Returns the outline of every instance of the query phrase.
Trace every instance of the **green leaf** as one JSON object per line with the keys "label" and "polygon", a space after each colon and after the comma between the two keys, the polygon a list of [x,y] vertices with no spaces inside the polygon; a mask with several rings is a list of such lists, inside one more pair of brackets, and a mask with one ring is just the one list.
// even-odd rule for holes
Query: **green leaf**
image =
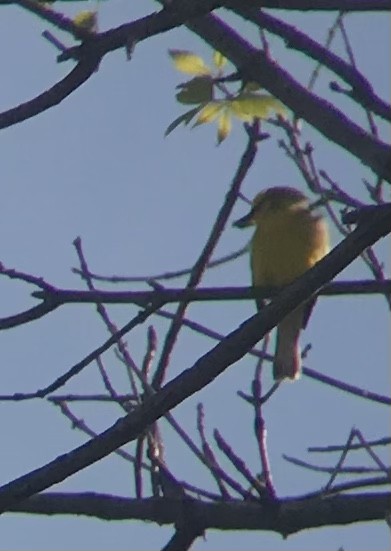
{"label": "green leaf", "polygon": [[220,145],[227,137],[231,131],[232,125],[231,113],[228,109],[224,109],[220,115],[218,119],[218,132],[217,136],[218,140],[218,145]]}
{"label": "green leaf", "polygon": [[192,109],[181,115],[173,121],[170,124],[167,128],[164,135],[167,136],[176,128],[181,124],[184,123],[182,124],[188,125],[194,116],[199,112],[200,108],[201,107],[197,107],[197,108]]}
{"label": "green leaf", "polygon": [[197,76],[207,75],[210,74],[210,70],[204,62],[202,58],[188,51],[178,50],[169,50],[169,54],[171,57],[177,70],[189,74]]}
{"label": "green leaf", "polygon": [[178,86],[182,89],[176,96],[177,101],[183,104],[197,104],[209,102],[213,99],[213,80],[208,76],[200,76]]}
{"label": "green leaf", "polygon": [[227,60],[220,52],[216,51],[215,50],[213,57],[213,62],[215,66],[219,69],[223,69],[221,68],[226,64]]}
{"label": "green leaf", "polygon": [[266,94],[246,93],[242,93],[229,103],[233,113],[239,118],[248,122],[254,118],[264,119],[275,113],[283,116],[287,116],[287,110],[281,102],[275,98]]}
{"label": "green leaf", "polygon": [[217,117],[219,113],[225,106],[226,101],[220,100],[210,102],[202,108],[194,124],[196,126],[207,123],[213,122]]}

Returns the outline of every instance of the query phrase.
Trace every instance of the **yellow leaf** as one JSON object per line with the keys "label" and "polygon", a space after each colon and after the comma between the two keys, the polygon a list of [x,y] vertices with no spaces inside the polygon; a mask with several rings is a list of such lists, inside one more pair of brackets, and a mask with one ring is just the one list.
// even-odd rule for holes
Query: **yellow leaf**
{"label": "yellow leaf", "polygon": [[90,11],[86,10],[80,12],[73,18],[73,22],[78,26],[82,28],[91,32],[96,32],[97,28],[97,11]]}
{"label": "yellow leaf", "polygon": [[225,109],[220,115],[218,121],[218,145],[220,145],[227,137],[231,131],[232,125],[231,116],[231,112],[230,114],[229,110]]}
{"label": "yellow leaf", "polygon": [[284,116],[287,114],[287,110],[283,104],[280,101],[273,97],[265,94],[247,93],[243,93],[238,96],[232,101],[230,103],[232,110],[238,118],[247,121],[257,118],[265,119],[275,113]]}
{"label": "yellow leaf", "polygon": [[224,108],[225,102],[223,101],[211,101],[201,110],[198,116],[194,125],[195,126],[202,124],[213,122],[217,117],[219,112]]}
{"label": "yellow leaf", "polygon": [[216,51],[215,50],[213,57],[213,61],[215,66],[219,69],[220,69],[226,64],[227,60],[220,52]]}
{"label": "yellow leaf", "polygon": [[251,123],[254,119],[254,115],[250,115],[246,110],[245,106],[243,106],[241,102],[236,100],[231,100],[229,103],[229,108],[232,114],[236,117],[245,122]]}
{"label": "yellow leaf", "polygon": [[180,85],[181,90],[176,96],[179,103],[186,104],[199,104],[208,102],[213,99],[213,83],[212,79],[208,76],[200,76],[195,78],[185,83]]}
{"label": "yellow leaf", "polygon": [[191,52],[179,50],[169,50],[169,54],[171,57],[177,70],[189,74],[198,76],[210,74],[210,70],[204,62],[202,58],[196,55]]}

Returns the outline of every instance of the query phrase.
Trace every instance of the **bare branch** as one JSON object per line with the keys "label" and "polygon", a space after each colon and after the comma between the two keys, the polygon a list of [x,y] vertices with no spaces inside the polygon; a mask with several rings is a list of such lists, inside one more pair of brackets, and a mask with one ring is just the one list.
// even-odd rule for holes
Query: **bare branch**
{"label": "bare branch", "polygon": [[293,48],[303,53],[321,64],[337,74],[341,79],[351,86],[351,90],[348,95],[365,108],[371,111],[389,121],[391,121],[391,106],[376,95],[369,81],[358,71],[356,67],[348,63],[338,56],[312,39],[307,35],[297,29],[297,28],[262,11],[240,7],[236,7],[231,9],[243,18],[252,22],[261,28],[279,36],[285,41],[288,48]]}
{"label": "bare branch", "polygon": [[202,449],[205,457],[205,461],[212,475],[215,480],[218,487],[221,495],[223,499],[227,499],[231,497],[228,492],[220,475],[221,469],[217,461],[212,449],[207,440],[205,432],[205,418],[204,409],[202,403],[197,404],[197,428],[201,441],[202,445]]}
{"label": "bare branch", "polygon": [[[278,389],[279,383],[275,384],[269,392],[262,396],[262,385],[261,380],[262,364],[263,360],[261,359],[258,364],[252,384],[252,388],[254,412],[254,429],[262,466],[262,476],[268,496],[272,499],[276,499],[276,492],[273,484],[272,475],[267,445],[267,435],[266,424],[263,416],[262,407],[263,403]],[[264,342],[264,351],[266,351],[266,347],[269,339],[265,337]]]}
{"label": "bare branch", "polygon": [[119,341],[118,340],[138,325],[143,323],[154,311],[160,307],[160,303],[156,303],[148,308],[140,312],[119,330],[110,337],[101,345],[90,353],[80,361],[75,364],[54,381],[47,386],[32,393],[17,393],[13,395],[13,401],[19,401],[36,398],[42,398],[64,386],[71,378],[77,375],[87,366],[99,357],[104,352]]}
{"label": "bare branch", "polygon": [[47,397],[47,401],[57,404],[64,402],[99,402],[120,403],[126,402],[135,401],[138,399],[133,395],[129,394],[125,395],[117,395],[114,397],[110,395],[102,394],[89,394],[85,395],[81,394],[65,394],[63,395],[56,395]]}
{"label": "bare branch", "polygon": [[[98,433],[94,431],[86,424],[84,420],[77,417],[73,414],[69,407],[65,402],[57,401],[53,401],[54,404],[59,407],[62,413],[71,423],[73,429],[77,429],[92,438],[96,437]],[[120,448],[116,449],[114,452],[115,454],[129,462],[134,463],[135,461],[135,457]],[[143,463],[142,467],[147,470],[150,470],[151,468],[147,463]]]}
{"label": "bare branch", "polygon": [[34,98],[16,107],[0,113],[0,130],[28,119],[58,104],[84,83],[96,70],[102,57],[110,51],[127,46],[130,40],[137,42],[181,25],[190,17],[206,14],[221,4],[212,0],[207,0],[201,4],[197,2],[193,9],[171,11],[163,10],[104,33],[91,33],[74,24],[72,20],[34,0],[16,0],[15,2],[61,29],[84,41],[81,45],[67,50],[59,55],[58,60],[75,59],[79,61],[76,67],[62,80],[46,91]]}
{"label": "bare branch", "polygon": [[[88,291],[54,289],[42,291],[36,291],[32,292],[33,297],[49,301],[51,300],[57,305],[75,303],[134,304],[139,306],[146,305],[155,300],[159,300],[164,304],[179,302],[192,302],[242,300],[253,300],[257,297],[265,299],[276,297],[281,289],[274,287],[220,287],[218,288],[178,289],[161,289],[150,291],[102,291],[98,290]],[[363,280],[359,281],[341,281],[329,283],[319,292],[320,296],[359,295],[376,294],[386,294],[391,293],[391,280]]]}
{"label": "bare branch", "polygon": [[[345,445],[330,445],[326,446],[318,447],[314,446],[310,447],[306,450],[309,452],[315,452],[320,453],[327,452],[327,453],[331,452],[335,452],[342,451]],[[391,444],[391,437],[384,437],[376,440],[368,441],[367,444],[372,447],[377,446],[385,446]],[[362,443],[357,443],[355,444],[351,444],[350,449],[353,450],[358,450],[364,447]]]}
{"label": "bare branch", "polygon": [[[242,184],[246,176],[254,162],[257,152],[259,138],[258,123],[254,123],[253,127],[249,129],[248,136],[248,141],[231,184],[229,191],[226,195],[225,200],[219,211],[208,238],[199,257],[195,263],[190,275],[186,288],[190,290],[195,288],[199,284],[219,240],[227,223],[237,199]],[[183,319],[188,305],[188,301],[182,301],[179,305],[166,336],[161,355],[152,382],[153,388],[159,388],[164,380],[172,351],[183,323]]]}
{"label": "bare branch", "polygon": [[[72,20],[61,13],[57,12],[52,8],[45,5],[41,2],[37,2],[36,0],[14,0],[12,3],[17,5],[28,11],[29,11],[60,29],[73,35],[76,39],[83,40],[87,40],[91,37],[91,33],[87,30],[75,24]],[[0,3],[7,3],[5,2],[0,2]]]}
{"label": "bare branch", "polygon": [[312,268],[282,291],[274,300],[258,313],[241,324],[239,328],[230,333],[223,342],[219,343],[196,362],[191,369],[185,370],[155,394],[147,397],[144,402],[96,438],[47,464],[0,487],[0,511],[8,508],[17,502],[44,490],[103,458],[122,445],[135,439],[150,425],[186,399],[206,386],[230,366],[240,359],[268,332],[284,318],[287,314],[316,293],[323,285],[343,269],[366,248],[391,231],[391,217],[388,212],[381,210],[367,221],[359,225],[344,241]]}
{"label": "bare branch", "polygon": [[203,534],[204,530],[200,528],[193,527],[189,521],[186,525],[180,528],[177,528],[173,536],[170,540],[162,549],[162,551],[186,551],[190,548],[197,538]]}
{"label": "bare branch", "polygon": [[[274,509],[266,502],[243,501],[233,500],[229,502],[209,503],[193,499],[189,505],[195,518],[203,518],[203,529],[232,530],[261,530],[277,532],[285,536],[310,528],[334,525],[344,525],[367,521],[385,520],[385,513],[389,508],[391,493],[383,492],[333,496],[328,498],[308,497],[280,500],[278,508]],[[183,502],[177,499],[153,498],[139,500],[92,493],[74,494],[48,493],[35,496],[6,510],[14,512],[48,515],[59,514],[83,515],[106,520],[137,520],[154,522],[160,525],[174,524],[181,514]]]}
{"label": "bare branch", "polygon": [[237,455],[229,444],[225,440],[217,429],[215,429],[213,434],[219,448],[236,469],[250,485],[250,489],[254,489],[258,494],[261,499],[275,500],[276,498],[274,488],[270,487],[267,488],[264,483],[250,472],[242,458]]}
{"label": "bare branch", "polygon": [[[327,467],[313,464],[294,457],[283,454],[283,457],[286,461],[298,466],[314,471],[319,472],[333,474],[335,467]],[[379,473],[383,470],[379,468],[361,467],[346,467],[346,466],[342,468],[341,467],[339,472],[342,474],[354,474],[375,473]]]}
{"label": "bare branch", "polygon": [[[315,4],[312,0],[240,0],[240,3],[250,7],[265,7],[273,9],[278,9],[296,11],[333,11],[356,12],[364,12],[391,11],[391,6],[389,0],[317,0]],[[14,0],[0,0],[0,5],[7,5],[15,3]],[[221,2],[215,2],[215,8],[222,6],[228,3],[223,1]],[[70,0],[59,0],[65,2]],[[173,1],[171,3],[177,7]],[[81,0],[71,0],[74,1],[83,1]],[[179,6],[180,4],[182,0],[179,0]]]}
{"label": "bare branch", "polygon": [[[120,276],[116,275],[110,276],[105,276],[90,272],[88,274],[91,279],[98,281],[103,281],[113,283],[123,283],[146,282],[173,279],[188,275],[191,273],[192,268],[184,268],[184,269],[152,275],[140,276]],[[208,269],[217,267],[221,265],[229,262],[245,254],[248,250],[248,245],[238,250],[211,261],[206,264]],[[82,271],[74,267],[71,271],[83,277]]]}
{"label": "bare branch", "polygon": [[325,494],[324,489],[314,492],[307,494],[309,498],[324,496],[323,497],[340,494],[341,492],[345,492],[358,489],[362,489],[367,487],[382,486],[386,486],[391,484],[391,479],[389,476],[385,476],[381,477],[378,476],[369,478],[362,479],[355,481],[350,481],[345,483],[335,484],[327,490],[327,494]]}
{"label": "bare branch", "polygon": [[202,38],[215,49],[219,51],[237,67],[241,79],[257,83],[288,106],[298,117],[304,119],[328,139],[344,148],[358,158],[361,162],[369,167],[380,177],[390,182],[391,176],[391,147],[366,132],[332,104],[310,92],[281,67],[267,57],[265,53],[256,49],[233,29],[216,16],[209,15],[189,22],[185,25]]}
{"label": "bare branch", "polygon": [[391,397],[383,395],[369,391],[334,378],[319,372],[307,367],[303,367],[303,374],[313,379],[326,384],[332,386],[350,394],[355,395],[361,398],[366,399],[389,406],[391,405]]}
{"label": "bare branch", "polygon": [[257,6],[267,8],[287,10],[312,11],[340,11],[344,12],[369,11],[387,11],[391,10],[391,5],[389,0],[316,0],[316,2],[309,0],[246,0],[239,3],[249,6]]}
{"label": "bare branch", "polygon": [[14,315],[3,318],[0,318],[0,330],[8,329],[32,322],[45,316],[56,309],[60,304],[53,301],[47,300],[45,299],[42,304],[38,305],[27,310]]}
{"label": "bare branch", "polygon": [[6,128],[33,117],[57,105],[88,80],[95,71],[99,63],[99,56],[91,54],[92,55],[84,57],[66,77],[44,92],[32,99],[15,107],[0,113],[0,129]]}

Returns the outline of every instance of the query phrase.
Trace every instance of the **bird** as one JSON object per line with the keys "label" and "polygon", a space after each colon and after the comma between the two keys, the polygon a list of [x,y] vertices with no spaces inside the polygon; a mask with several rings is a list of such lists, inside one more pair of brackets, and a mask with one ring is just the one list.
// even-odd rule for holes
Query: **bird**
{"label": "bird", "polygon": [[[250,263],[253,286],[265,286],[282,287],[290,283],[312,267],[330,251],[328,226],[325,219],[311,209],[309,199],[300,191],[292,187],[279,186],[266,189],[255,196],[249,213],[235,222],[234,226],[240,228],[255,225],[255,229],[250,246]],[[273,374],[275,381],[299,379],[301,373],[301,351],[299,341],[301,331],[306,325],[316,299],[312,298],[287,315],[277,326],[276,346],[273,364]],[[258,310],[262,307],[264,301],[257,299]]]}

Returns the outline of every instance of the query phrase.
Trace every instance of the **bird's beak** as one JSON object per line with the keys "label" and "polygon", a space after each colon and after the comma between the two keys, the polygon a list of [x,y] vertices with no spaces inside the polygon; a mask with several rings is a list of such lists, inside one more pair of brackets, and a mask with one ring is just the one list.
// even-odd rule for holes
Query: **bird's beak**
{"label": "bird's beak", "polygon": [[253,209],[251,209],[249,213],[243,217],[237,220],[233,223],[233,227],[240,228],[244,228],[253,224]]}

